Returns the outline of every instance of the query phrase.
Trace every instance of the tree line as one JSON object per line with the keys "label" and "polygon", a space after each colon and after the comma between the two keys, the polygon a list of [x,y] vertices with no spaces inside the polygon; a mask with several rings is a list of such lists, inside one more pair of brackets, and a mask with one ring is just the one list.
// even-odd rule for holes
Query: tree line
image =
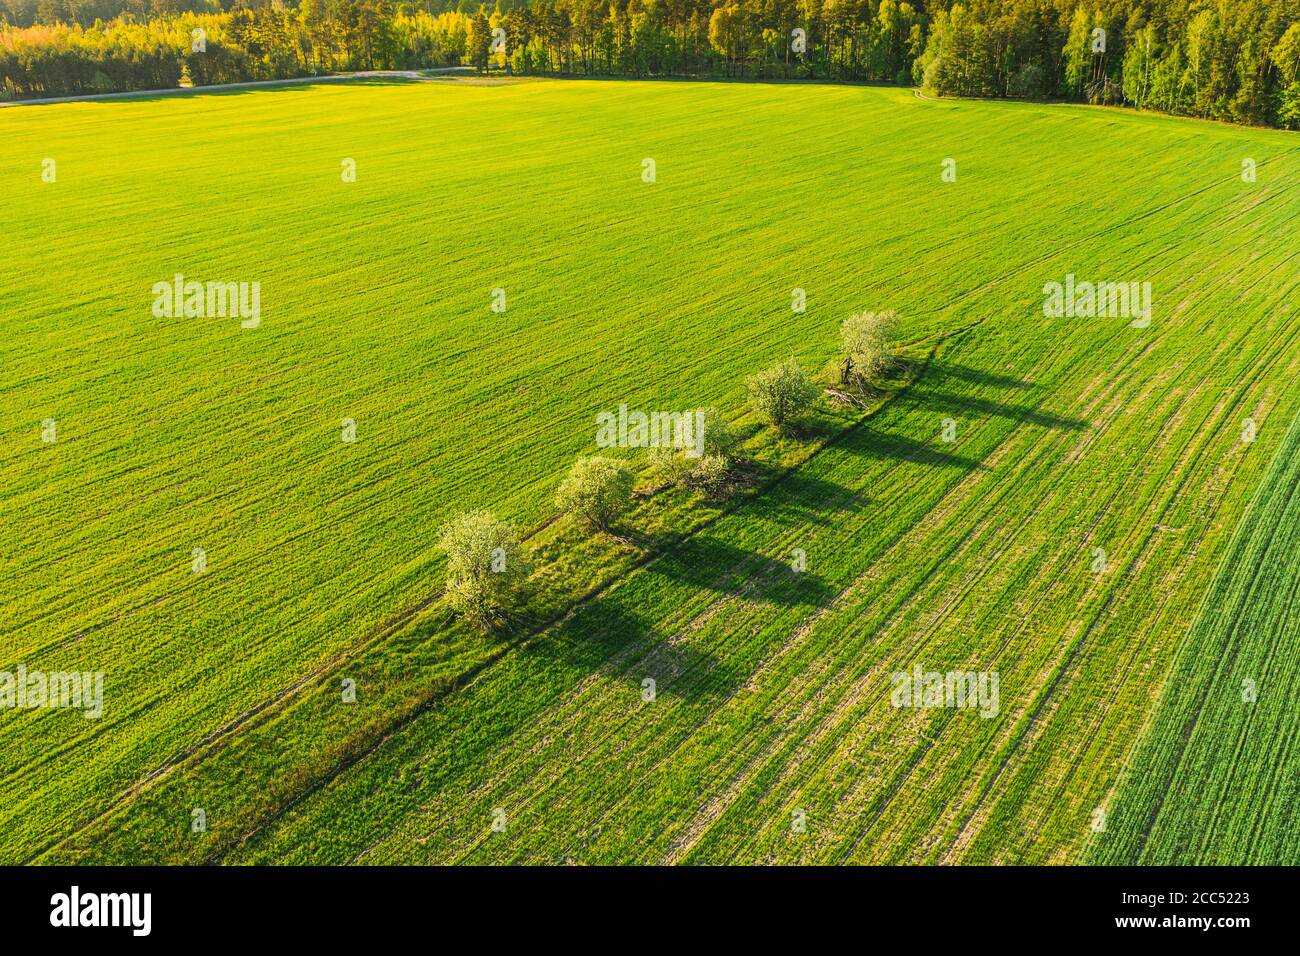
{"label": "tree line", "polygon": [[359,70],[416,69],[462,65],[514,73],[638,77],[674,76],[809,79],[915,83],[931,94],[1036,98],[1115,104],[1249,124],[1300,128],[1300,0],[859,0],[498,0],[490,7],[468,0],[392,4],[387,0],[303,0],[294,7],[275,0],[222,7],[228,0],[0,0],[0,97],[54,96],[286,78]]}
{"label": "tree line", "polygon": [[975,0],[934,10],[924,51],[914,64],[916,82],[939,93],[1057,99],[1126,105],[1169,113],[1256,125],[1300,128],[1300,0],[1112,0],[1104,3]]}
{"label": "tree line", "polygon": [[[501,630],[528,600],[533,556],[512,525],[483,510],[455,515],[442,529],[437,547],[448,559],[443,592],[448,606],[472,627],[486,633]],[[641,494],[644,499],[676,487],[698,498],[718,501],[730,496],[743,484],[747,451],[744,436],[717,408],[700,409],[698,446],[685,441],[649,448],[643,469],[654,483]],[[615,524],[633,509],[637,477],[630,462],[608,456],[578,457],[557,488],[554,500],[558,513],[592,533],[615,533]],[[880,396],[887,374],[899,368],[902,358],[893,311],[856,313],[841,325],[839,388],[824,389],[835,401],[867,409],[867,399]],[[801,422],[813,413],[823,390],[812,376],[792,357],[745,379],[748,409],[758,421],[784,440],[798,441]]]}

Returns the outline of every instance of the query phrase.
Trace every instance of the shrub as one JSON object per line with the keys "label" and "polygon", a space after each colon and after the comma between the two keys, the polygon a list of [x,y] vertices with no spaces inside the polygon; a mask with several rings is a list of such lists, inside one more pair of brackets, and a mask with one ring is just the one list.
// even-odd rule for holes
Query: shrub
{"label": "shrub", "polygon": [[618,461],[603,457],[579,458],[558,488],[555,501],[561,511],[582,519],[597,529],[606,530],[612,521],[624,512],[629,504],[634,480],[630,471]]}
{"label": "shrub", "polygon": [[731,462],[728,458],[718,455],[706,455],[694,461],[694,465],[683,478],[683,482],[686,486],[695,490],[708,497],[716,498],[724,496],[731,486]]}
{"label": "shrub", "polygon": [[667,484],[678,484],[692,488],[712,497],[717,497],[726,491],[730,484],[732,467],[741,454],[741,437],[716,408],[703,408],[703,455],[698,457],[686,454],[686,450],[679,448],[651,448],[649,455],[650,471],[660,480]]}
{"label": "shrub", "polygon": [[458,515],[444,526],[437,546],[447,554],[446,595],[451,606],[476,628],[488,630],[502,622],[519,598],[529,569],[524,549],[513,529],[486,511]]}
{"label": "shrub", "polygon": [[844,359],[841,374],[841,382],[848,382],[851,376],[863,381],[884,371],[892,360],[891,340],[894,334],[895,312],[865,312],[852,315],[842,323],[840,334]]}
{"label": "shrub", "polygon": [[749,377],[746,383],[751,406],[760,417],[781,431],[785,431],[799,416],[808,410],[818,395],[818,388],[795,360],[790,358],[774,367]]}
{"label": "shrub", "polygon": [[733,461],[740,456],[741,436],[722,415],[716,408],[708,407],[703,410],[703,423],[704,437],[703,448],[705,456],[719,456],[729,461]]}
{"label": "shrub", "polygon": [[671,485],[682,483],[687,477],[698,460],[687,457],[681,449],[669,447],[661,447],[648,449],[648,459],[649,469],[653,477],[664,484]]}

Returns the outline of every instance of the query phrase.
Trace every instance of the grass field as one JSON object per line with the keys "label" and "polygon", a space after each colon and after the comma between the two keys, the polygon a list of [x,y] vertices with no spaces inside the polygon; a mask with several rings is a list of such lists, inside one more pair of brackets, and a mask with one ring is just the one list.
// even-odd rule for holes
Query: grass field
{"label": "grass field", "polygon": [[1296,419],[1223,559],[1169,679],[1167,695],[1113,804],[1112,824],[1094,837],[1089,858],[1102,862],[1157,864],[1266,864],[1300,859],[1300,837],[1295,826],[1295,809],[1300,803],[1300,748],[1297,744],[1294,688],[1300,675],[1300,613],[1296,605],[1300,579],[1300,419]]}
{"label": "grass field", "polygon": [[[1257,490],[1286,480],[1269,467],[1297,413],[1300,141],[1293,135],[1078,107],[924,100],[894,88],[756,84],[442,81],[369,83],[0,110],[0,218],[11,250],[1,293],[0,668],[104,670],[105,715],[13,710],[0,714],[0,861],[307,862],[1058,862],[1153,853],[1177,832],[1167,798],[1143,849],[1152,789],[1124,776],[1131,761],[1173,774],[1184,682],[1207,687],[1235,612],[1196,617],[1206,594],[1244,596],[1248,585],[1215,571],[1249,542],[1236,530]],[[650,409],[718,405],[749,434],[763,480],[727,507],[662,494],[641,501],[622,538],[588,535],[553,519],[552,490],[575,456],[594,452],[594,414],[622,403]],[[771,440],[743,411],[743,376],[790,354],[829,373],[841,320],[861,308],[897,309],[912,371],[868,412],[822,411],[800,440]],[[510,636],[473,635],[442,606],[436,529],[453,512],[482,506],[518,523],[535,549],[540,596]],[[1294,752],[1296,725],[1265,678],[1290,666],[1259,636],[1261,712],[1233,711],[1239,763],[1199,740],[1188,751],[1220,782]],[[998,715],[891,707],[889,674],[919,665],[1000,673]],[[1043,285],[1067,276],[1152,282],[1153,322],[1043,317]],[[262,320],[154,318],[151,286],[174,276],[261,283]],[[1296,858],[1296,843],[1231,821],[1196,846],[1195,859]],[[1281,487],[1250,513],[1295,512]],[[807,551],[808,574],[790,572],[792,549]],[[1113,815],[1104,836],[1091,832],[1097,807]],[[808,290],[807,312],[791,312],[793,288]],[[341,701],[341,679],[357,680],[357,702]],[[488,310],[495,288],[507,290],[507,312]],[[192,548],[207,552],[207,573],[192,573]],[[356,443],[340,441],[342,419],[357,421]],[[208,832],[190,832],[193,809],[205,810]],[[41,442],[44,419],[58,421],[58,441]],[[41,182],[43,159],[56,159],[57,182]],[[1196,815],[1195,777],[1178,798]],[[1242,182],[1242,159],[1256,160],[1258,181]],[[356,160],[357,182],[341,182],[343,159]]]}

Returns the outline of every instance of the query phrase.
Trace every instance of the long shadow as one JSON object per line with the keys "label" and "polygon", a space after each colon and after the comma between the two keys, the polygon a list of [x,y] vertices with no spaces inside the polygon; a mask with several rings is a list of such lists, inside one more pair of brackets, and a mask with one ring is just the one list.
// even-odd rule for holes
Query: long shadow
{"label": "long shadow", "polygon": [[[956,407],[978,413],[996,415],[1024,420],[1047,427],[1077,430],[1088,427],[1088,422],[1043,411],[1038,407],[1020,403],[1013,404],[975,396],[945,392],[933,387],[924,393],[926,398],[948,407]],[[1020,377],[982,370],[955,363],[945,362],[935,364],[929,372],[931,386],[943,384],[945,379],[952,378],[974,385],[1000,389],[1026,391],[1034,389],[1034,383]]]}
{"label": "long shadow", "polygon": [[844,450],[872,458],[902,462],[909,462],[921,465],[951,467],[965,471],[986,470],[986,466],[979,461],[960,454],[945,451],[928,442],[921,441],[907,436],[885,432],[864,426],[840,446]]}
{"label": "long shadow", "polygon": [[60,102],[82,102],[104,105],[126,102],[147,102],[178,97],[239,95],[260,92],[277,92],[326,84],[346,83],[372,85],[415,83],[466,77],[500,83],[524,79],[542,79],[621,83],[641,82],[752,85],[855,86],[903,89],[907,87],[884,81],[844,81],[798,78],[644,76],[640,77],[548,73],[510,74],[495,72],[480,74],[470,68],[437,68],[432,70],[415,70],[424,74],[420,77],[361,77],[331,76],[297,77],[266,81],[247,81],[238,88],[219,89],[211,87],[178,88],[174,91],[121,91],[106,95],[89,93],[67,94],[54,97],[36,97],[29,101],[19,100],[12,105],[43,105],[41,101],[51,99]]}
{"label": "long shadow", "polygon": [[[378,77],[356,78],[322,76],[250,83],[246,85],[227,87],[205,87],[179,88],[174,91],[158,92],[125,92],[98,99],[81,99],[76,94],[69,100],[99,106],[108,106],[126,103],[142,103],[199,97],[225,97],[264,93],[307,92],[319,86],[347,85],[352,86],[385,86],[419,84],[435,78],[421,79],[406,77]],[[43,105],[33,101],[32,106]]]}
{"label": "long shadow", "polygon": [[749,76],[723,77],[708,75],[689,76],[669,75],[624,76],[599,74],[587,75],[575,73],[540,72],[519,75],[545,79],[622,83],[644,82],[694,84],[771,85],[853,87],[851,86],[890,89],[903,91],[910,89],[909,85],[886,81],[858,80],[839,80],[797,77],[755,77]]}
{"label": "long shadow", "polygon": [[792,560],[779,560],[734,546],[713,536],[698,536],[683,541],[645,569],[646,573],[660,576],[692,587],[788,607],[818,608],[832,595],[832,591],[821,578],[806,571],[795,572]]}
{"label": "long shadow", "polygon": [[925,394],[926,401],[932,401],[942,410],[958,410],[978,415],[994,415],[1028,422],[1050,428],[1066,430],[1081,430],[1088,427],[1088,422],[1080,419],[1059,416],[1033,406],[1005,403],[974,396],[931,391]]}
{"label": "long shadow", "polygon": [[793,522],[833,525],[838,515],[850,510],[853,502],[860,495],[840,484],[812,475],[802,468],[787,472],[770,463],[752,461],[745,464],[746,480],[750,485],[766,488],[761,493],[763,514],[781,519],[788,518]]}
{"label": "long shadow", "polygon": [[1029,389],[1033,384],[1022,378],[994,373],[949,362],[944,362],[933,365],[933,378],[953,377],[973,384],[1016,389]]}
{"label": "long shadow", "polygon": [[522,653],[550,666],[558,664],[580,677],[590,674],[620,680],[644,694],[648,689],[646,678],[654,680],[654,692],[692,700],[724,697],[738,687],[745,676],[726,660],[684,641],[669,642],[670,634],[655,629],[624,607],[612,593],[583,605],[544,637],[523,647]]}
{"label": "long shadow", "polygon": [[834,525],[843,513],[851,511],[860,494],[842,485],[806,473],[801,469],[791,473],[773,487],[766,497],[764,511],[780,519],[788,517],[792,521],[828,526]]}
{"label": "long shadow", "polygon": [[844,430],[844,425],[839,422],[818,418],[811,418],[793,424],[790,428],[789,436],[801,441],[816,441],[820,443],[824,443],[838,436]]}

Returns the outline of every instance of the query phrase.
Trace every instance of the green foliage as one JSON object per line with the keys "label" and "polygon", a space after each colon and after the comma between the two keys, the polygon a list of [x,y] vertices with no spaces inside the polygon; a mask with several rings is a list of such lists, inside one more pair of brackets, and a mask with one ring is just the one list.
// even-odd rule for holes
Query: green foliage
{"label": "green foliage", "polygon": [[[9,89],[23,97],[72,95],[178,87],[186,73],[194,86],[292,78],[354,70],[411,69],[455,65],[463,60],[469,18],[452,13],[432,14],[420,9],[393,8],[377,0],[341,0],[336,18],[321,17],[309,2],[294,11],[268,4],[222,12],[189,12],[156,16],[143,23],[129,16],[92,26],[62,24],[16,29],[0,22],[0,89]],[[194,30],[203,30],[204,50],[193,50]]]}
{"label": "green foliage", "polygon": [[724,455],[706,455],[697,460],[681,480],[686,486],[695,490],[708,497],[715,498],[722,497],[732,485],[732,461]]}
{"label": "green foliage", "polygon": [[1091,18],[1088,10],[1083,6],[1076,6],[1073,12],[1068,32],[1062,52],[1063,58],[1064,88],[1071,96],[1080,97],[1088,80],[1094,56],[1090,51],[1090,36]]}
{"label": "green foliage", "polygon": [[703,410],[704,434],[703,450],[705,455],[719,457],[729,460],[735,460],[741,453],[741,436],[716,407],[709,407]]}
{"label": "green foliage", "polygon": [[996,87],[997,81],[984,27],[962,4],[955,4],[949,11],[936,11],[926,48],[916,63],[915,71],[923,88],[934,94],[954,93],[964,95],[995,95],[999,92]]}
{"label": "green foliage", "polygon": [[561,512],[579,518],[595,528],[605,530],[628,508],[634,481],[631,471],[619,461],[604,457],[589,457],[576,460],[556,492],[555,503]]}
{"label": "green foliage", "polygon": [[670,485],[679,484],[699,491],[709,497],[719,497],[732,486],[733,468],[741,455],[741,437],[716,408],[710,407],[703,410],[703,454],[697,457],[680,448],[671,447],[651,448],[648,453],[650,472],[660,482]]}
{"label": "green foliage", "polygon": [[697,460],[687,456],[679,449],[668,447],[656,447],[647,450],[647,462],[650,475],[655,479],[665,485],[673,485],[681,483],[691,471]]}
{"label": "green foliage", "polygon": [[751,376],[745,381],[750,404],[761,419],[783,432],[788,430],[802,414],[806,412],[820,394],[816,385],[793,357],[769,369]]}
{"label": "green foliage", "polygon": [[1145,108],[1151,103],[1154,77],[1157,60],[1158,43],[1154,25],[1150,24],[1133,34],[1124,55],[1123,68],[1123,93],[1126,100],[1138,108]]}
{"label": "green foliage", "polygon": [[1116,104],[1250,124],[1288,125],[1294,123],[1287,68],[1298,61],[1297,10],[1289,0],[1213,0],[1208,5],[1191,0],[1125,0],[1100,7],[1084,0],[1070,0],[1058,5],[1060,15],[1044,16],[1021,0],[999,0],[986,4],[959,4],[934,10],[923,53],[913,63],[913,77],[927,92],[935,95],[1057,97],[1097,103]]}
{"label": "green foliage", "polygon": [[1295,602],[1300,562],[1300,416],[1294,420],[1202,597],[1196,619],[1182,640],[1155,719],[1109,804],[1106,829],[1091,836],[1088,861],[1109,865],[1268,864],[1300,862],[1296,828],[1296,785],[1300,780],[1300,751],[1293,745],[1300,727],[1295,690],[1300,681],[1300,622]]}
{"label": "green foliage", "polygon": [[1290,129],[1300,129],[1300,22],[1292,23],[1270,54],[1270,60],[1277,69],[1285,86],[1279,94],[1278,113],[1279,124]]}
{"label": "green foliage", "polygon": [[487,512],[480,511],[458,515],[444,527],[437,546],[447,555],[446,594],[449,604],[477,629],[486,630],[497,626],[504,621],[514,601],[518,599],[522,582],[526,579],[529,569],[525,552],[514,530]]}
{"label": "green foliage", "polygon": [[[1287,297],[1300,161],[1288,135],[1155,118],[975,101],[944,109],[893,88],[751,84],[546,83],[488,88],[468,83],[368,84],[0,112],[0,185],[11,233],[0,342],[12,416],[2,416],[6,634],[12,663],[107,671],[105,718],[9,712],[0,727],[6,753],[43,755],[9,778],[0,810],[0,859],[213,862],[1073,862],[1141,734],[1231,534],[1300,400],[1293,380],[1297,317]],[[925,372],[861,426],[822,406],[813,442],[787,442],[765,429],[746,448],[780,455],[736,508],[689,501],[688,521],[661,525],[662,556],[545,516],[580,427],[614,395],[727,397],[747,372],[795,352],[817,369],[834,359],[836,327],[868,290],[887,290]],[[516,625],[522,654],[469,632],[425,572],[431,529],[454,509],[488,507],[538,526],[528,619],[560,622],[540,632]],[[1066,275],[1153,281],[1157,303],[1151,331],[1109,321],[1054,323],[1029,316],[1043,282]],[[913,664],[1001,669],[1003,713],[902,713],[888,705],[888,674]],[[268,305],[261,330],[219,320],[154,320],[147,290],[180,269],[197,279],[262,279]],[[674,145],[676,169],[718,169],[744,155],[724,211],[715,176],[676,175],[667,194],[641,185],[631,147],[666,127],[691,131]],[[454,222],[434,284],[402,223]],[[772,133],[795,116],[822,118],[836,135],[793,138],[798,155],[772,152]],[[484,321],[504,261],[532,293],[511,298],[509,323]],[[806,316],[771,306],[796,267],[818,293]],[[176,810],[202,804],[231,837],[224,845],[188,834]],[[790,216],[789,182],[810,175],[839,189]],[[344,142],[362,135],[359,196],[337,178]],[[517,794],[508,841],[482,838],[501,793]],[[931,162],[957,143],[964,186],[940,187]],[[220,215],[195,215],[192,184],[222,183]],[[1113,574],[1087,570],[1088,534],[1112,552]],[[557,211],[574,210],[572,242],[552,256]],[[704,290],[709,322],[681,321],[689,290]],[[804,807],[817,840],[790,839],[790,807]],[[484,161],[483,129],[495,129],[509,170]],[[1281,787],[1259,826],[1272,835],[1288,806]],[[896,780],[870,816],[839,813]],[[622,519],[650,528],[672,495]],[[40,184],[36,159],[57,157],[59,182]],[[42,445],[35,424],[57,416],[59,443]],[[1275,723],[1244,747],[1268,760]],[[357,674],[358,701],[341,704],[338,679]],[[344,414],[360,422],[354,445],[333,431]],[[1248,449],[1236,432],[1246,414],[1262,424]],[[1261,163],[1257,184],[1236,178],[1243,156]],[[658,705],[638,703],[648,675],[660,678]],[[1296,574],[1279,551],[1266,584]],[[208,573],[190,573],[193,546],[208,549]],[[958,420],[956,444],[939,440],[941,417]],[[808,573],[790,573],[793,548],[807,549]],[[1241,843],[1279,863],[1278,842]],[[85,228],[103,209],[115,210],[112,229]],[[400,336],[356,316],[391,315]],[[736,807],[704,821],[691,807]]]}
{"label": "green foliage", "polygon": [[845,320],[840,329],[842,354],[845,361],[845,378],[852,376],[863,382],[885,371],[893,359],[892,345],[896,315],[893,311],[855,313]]}
{"label": "green foliage", "polygon": [[470,19],[467,36],[467,56],[469,64],[483,72],[487,69],[490,54],[491,34],[491,27],[485,14],[480,10]]}
{"label": "green foliage", "polygon": [[[915,82],[934,95],[1057,97],[1097,103],[1116,103],[1244,123],[1297,125],[1297,12],[1292,0],[1083,0],[1058,0],[1048,12],[1038,0],[996,0],[949,4],[889,0],[860,4],[741,0],[634,5],[595,0],[539,0],[535,3],[481,5],[440,0],[419,7],[376,0],[331,0],[327,15],[321,0],[303,0],[296,9],[263,3],[219,13],[197,0],[155,5],[147,23],[126,0],[0,0],[12,10],[6,26],[0,16],[0,88],[20,97],[174,87],[187,64],[194,86],[345,71],[470,65],[480,70],[509,65],[513,72],[632,76],[712,75]],[[190,53],[190,32],[197,26],[208,32],[207,52]],[[806,31],[806,50],[792,51],[790,30],[795,22]],[[492,28],[505,29],[506,50],[490,53]],[[1095,30],[1105,30],[1104,50],[1096,45]]]}
{"label": "green foliage", "polygon": [[1296,82],[1287,87],[1281,95],[1279,110],[1279,122],[1290,130],[1300,129],[1300,82]]}

